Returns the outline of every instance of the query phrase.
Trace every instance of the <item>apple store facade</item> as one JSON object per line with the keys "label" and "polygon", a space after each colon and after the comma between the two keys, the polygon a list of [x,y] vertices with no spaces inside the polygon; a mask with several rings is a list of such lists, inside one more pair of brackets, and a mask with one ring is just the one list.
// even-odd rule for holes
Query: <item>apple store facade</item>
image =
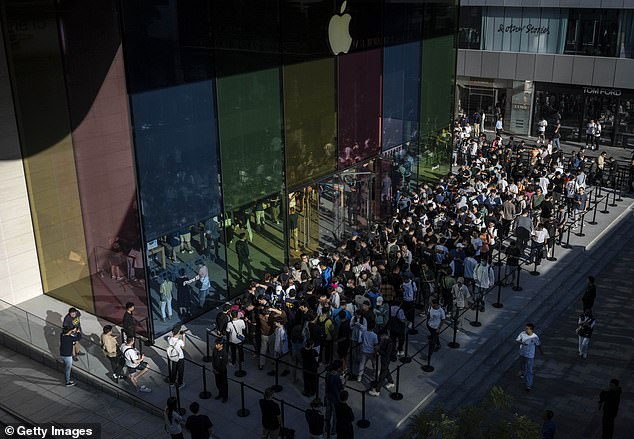
{"label": "apple store facade", "polygon": [[[166,332],[176,321],[162,320],[170,314],[184,321],[194,318],[220,302],[243,293],[247,283],[297,261],[300,255],[331,248],[348,235],[363,232],[391,214],[396,193],[447,173],[450,161],[449,141],[455,80],[457,1],[437,0],[0,0],[4,44],[2,81],[10,98],[32,220],[42,292],[108,320],[119,321],[123,304],[135,301],[138,315],[147,317],[144,329],[151,337]],[[196,276],[202,269],[208,271],[210,283],[192,282],[189,289],[174,288],[171,310],[161,299],[161,292]]]}

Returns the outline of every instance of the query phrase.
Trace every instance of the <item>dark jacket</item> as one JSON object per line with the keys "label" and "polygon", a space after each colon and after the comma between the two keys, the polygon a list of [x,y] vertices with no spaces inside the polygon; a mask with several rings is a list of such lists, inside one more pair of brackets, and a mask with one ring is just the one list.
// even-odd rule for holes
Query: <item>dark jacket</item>
{"label": "dark jacket", "polygon": [[225,349],[220,350],[216,349],[213,349],[212,354],[212,366],[214,371],[219,372],[226,372],[228,361],[228,357],[227,353]]}
{"label": "dark jacket", "polygon": [[75,337],[70,335],[60,334],[60,356],[65,357],[69,357],[73,356],[73,346],[75,342]]}
{"label": "dark jacket", "polygon": [[136,332],[134,319],[133,315],[129,313],[127,311],[124,313],[122,325],[123,327],[123,331],[126,335],[128,338],[132,338],[136,336]]}

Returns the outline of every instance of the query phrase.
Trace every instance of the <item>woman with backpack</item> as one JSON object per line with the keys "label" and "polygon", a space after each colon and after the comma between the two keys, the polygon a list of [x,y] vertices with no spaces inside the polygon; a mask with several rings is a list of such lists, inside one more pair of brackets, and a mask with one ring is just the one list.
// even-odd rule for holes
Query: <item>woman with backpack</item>
{"label": "woman with backpack", "polygon": [[578,355],[583,358],[587,358],[588,351],[590,339],[592,335],[596,322],[594,318],[590,309],[585,309],[578,319],[578,326],[576,330],[578,337]]}

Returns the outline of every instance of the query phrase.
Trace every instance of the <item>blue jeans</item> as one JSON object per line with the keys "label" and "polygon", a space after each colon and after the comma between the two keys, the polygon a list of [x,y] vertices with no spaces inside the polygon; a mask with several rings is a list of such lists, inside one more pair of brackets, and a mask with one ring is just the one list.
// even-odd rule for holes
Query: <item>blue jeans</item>
{"label": "blue jeans", "polygon": [[64,375],[65,381],[66,383],[70,382],[72,365],[73,365],[73,357],[71,356],[63,356],[62,359],[64,363]]}
{"label": "blue jeans", "polygon": [[554,137],[553,139],[553,143],[555,147],[555,151],[559,151],[561,150],[560,139],[559,137]]}
{"label": "blue jeans", "polygon": [[528,358],[520,355],[520,365],[521,371],[524,376],[525,382],[527,387],[533,387],[533,370],[534,358]]}

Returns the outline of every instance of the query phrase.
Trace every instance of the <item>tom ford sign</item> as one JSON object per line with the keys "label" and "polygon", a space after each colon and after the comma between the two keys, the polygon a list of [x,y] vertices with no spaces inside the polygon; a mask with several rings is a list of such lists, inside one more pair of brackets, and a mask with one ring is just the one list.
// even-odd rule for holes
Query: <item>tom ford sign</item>
{"label": "tom ford sign", "polygon": [[594,87],[584,87],[583,90],[584,94],[596,95],[613,96],[620,96],[622,92],[621,91],[620,89],[613,89]]}
{"label": "tom ford sign", "polygon": [[537,34],[543,34],[550,35],[550,27],[542,26],[536,26],[530,23],[528,24],[519,26],[514,24],[508,25],[500,24],[496,32],[507,33],[516,33]]}

